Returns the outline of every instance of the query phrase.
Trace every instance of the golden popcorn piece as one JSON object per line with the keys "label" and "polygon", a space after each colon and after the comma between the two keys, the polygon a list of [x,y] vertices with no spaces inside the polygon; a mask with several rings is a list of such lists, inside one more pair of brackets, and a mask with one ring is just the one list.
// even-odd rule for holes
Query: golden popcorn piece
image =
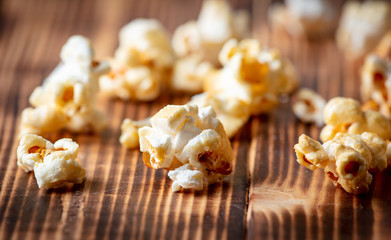
{"label": "golden popcorn piece", "polygon": [[130,149],[139,147],[139,136],[138,132],[139,128],[146,126],[151,126],[149,118],[142,120],[138,121],[134,121],[130,119],[126,119],[125,118],[121,125],[121,130],[120,143],[125,147]]}
{"label": "golden popcorn piece", "polygon": [[320,134],[320,139],[324,142],[331,140],[338,133],[362,134],[364,132],[370,132],[375,133],[384,139],[391,139],[391,122],[379,112],[369,110],[364,112],[361,109],[359,102],[350,98],[337,97],[330,100],[325,106],[323,115],[326,126],[322,130]]}
{"label": "golden popcorn piece", "polygon": [[[232,172],[232,149],[228,138],[220,121],[216,119],[216,115],[211,107],[200,108],[194,105],[168,105],[156,114],[150,119],[151,127],[143,127],[139,129],[140,143],[140,149],[143,154],[144,163],[148,166],[154,168],[176,169],[181,166],[188,164],[187,170],[196,170],[202,172],[202,178],[209,184],[217,181],[221,181],[224,177]],[[186,186],[182,184],[176,183],[172,186],[175,191],[179,189],[178,185]],[[191,172],[192,175],[197,172]],[[182,174],[180,178],[184,177]],[[189,181],[195,180],[187,179]]]}
{"label": "golden popcorn piece", "polygon": [[337,44],[340,49],[345,52],[347,57],[352,59],[359,58],[363,56],[370,51],[374,49],[379,42],[379,40],[385,33],[391,29],[391,3],[384,1],[368,1],[361,3],[357,1],[348,1],[344,5],[340,22],[336,35]]}
{"label": "golden popcorn piece", "polygon": [[101,77],[99,82],[102,92],[111,97],[118,97],[124,100],[152,101],[160,95],[161,86],[168,83],[175,59],[175,55],[170,43],[168,34],[163,26],[156,19],[135,19],[121,29],[119,35],[119,46],[115,53],[114,59],[110,63],[112,68],[111,72]]}
{"label": "golden popcorn piece", "polygon": [[318,94],[314,91],[310,89],[306,88],[301,88],[297,94],[297,99],[293,106],[293,111],[297,118],[304,122],[309,123],[314,123],[318,126],[323,126],[323,110],[327,102]]}
{"label": "golden popcorn piece", "polygon": [[203,182],[204,184],[203,175],[199,170],[194,170],[189,167],[189,164],[185,164],[180,167],[177,168],[168,172],[168,177],[169,175],[170,179],[174,181],[172,185],[172,190],[173,192],[177,192],[183,189],[193,189],[197,191],[199,191],[203,189]]}
{"label": "golden popcorn piece", "polygon": [[[95,61],[92,46],[88,39],[81,36],[72,36],[63,47],[60,54],[61,62],[53,71],[44,82],[42,86],[37,87],[30,96],[29,100],[33,108],[27,108],[22,112],[21,127],[21,135],[28,133],[42,134],[59,130],[64,128],[73,132],[100,131],[106,126],[107,120],[104,114],[97,110],[95,105],[96,95],[98,92],[98,77],[109,70],[108,63]],[[77,128],[74,124],[77,123]]]}
{"label": "golden popcorn piece", "polygon": [[274,28],[284,28],[287,32],[293,36],[306,36],[310,38],[317,38],[332,34],[337,24],[336,17],[337,19],[337,10],[328,0],[286,0],[284,4],[273,4],[268,11],[268,18]]}
{"label": "golden popcorn piece", "polygon": [[42,188],[54,188],[63,187],[70,183],[79,184],[83,181],[85,174],[85,170],[76,160],[79,147],[78,144],[67,138],[61,139],[57,141],[53,144],[40,136],[33,134],[27,134],[22,137],[19,145],[17,151],[18,166],[27,172],[33,171],[39,187]]}
{"label": "golden popcorn piece", "polygon": [[298,162],[309,169],[314,170],[318,168],[322,168],[335,186],[340,186],[347,192],[355,194],[361,194],[369,191],[369,186],[372,181],[372,175],[369,173],[376,170],[381,170],[385,169],[387,165],[386,154],[387,146],[385,141],[380,137],[373,133],[365,132],[360,135],[342,133],[338,133],[333,139],[326,142],[322,145],[317,141],[303,134],[299,139],[299,143],[294,146]]}

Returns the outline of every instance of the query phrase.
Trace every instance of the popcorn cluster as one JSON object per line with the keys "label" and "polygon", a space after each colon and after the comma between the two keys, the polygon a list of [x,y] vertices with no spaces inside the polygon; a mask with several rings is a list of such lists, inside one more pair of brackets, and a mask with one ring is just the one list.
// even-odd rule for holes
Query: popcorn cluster
{"label": "popcorn cluster", "polygon": [[299,143],[294,146],[298,162],[309,169],[314,170],[318,168],[324,169],[325,173],[336,186],[340,186],[347,192],[355,194],[360,194],[368,192],[372,179],[371,171],[378,170],[382,170],[387,167],[386,152],[387,146],[385,141],[380,137],[372,133],[365,132],[360,135],[349,134],[345,133],[339,133],[331,140],[326,142],[322,145],[317,141],[303,134],[299,139]]}
{"label": "popcorn cluster", "polygon": [[21,125],[21,136],[27,133],[39,134],[56,131],[64,128],[73,132],[100,131],[106,126],[107,121],[106,116],[95,108],[95,102],[98,89],[98,80],[99,76],[108,71],[109,67],[105,62],[99,63],[93,59],[94,54],[89,40],[81,36],[72,36],[63,47],[60,54],[61,62],[49,76],[45,81],[42,86],[36,88],[30,96],[29,101],[33,107],[27,108],[22,112]]}
{"label": "popcorn cluster", "polygon": [[314,123],[319,127],[323,125],[323,110],[327,102],[318,94],[312,90],[307,88],[303,88],[298,91],[296,101],[293,105],[293,111],[297,118],[304,122],[309,123]]}
{"label": "popcorn cluster", "polygon": [[239,42],[234,39],[227,41],[220,53],[219,58],[223,66],[221,70],[215,71],[209,74],[204,82],[204,87],[205,93],[195,96],[190,102],[202,106],[211,105],[216,112],[218,117],[222,122],[230,138],[247,121],[250,115],[264,113],[271,111],[278,103],[278,98],[279,94],[288,93],[294,90],[298,84],[297,74],[294,68],[288,60],[281,57],[276,50],[267,48],[263,46],[255,39],[245,39]]}
{"label": "popcorn cluster", "polygon": [[324,109],[324,121],[327,125],[321,130],[320,139],[324,142],[331,140],[339,133],[360,134],[364,132],[370,132],[376,134],[384,139],[391,139],[391,122],[384,116],[380,113],[372,110],[362,111],[359,101],[349,98],[337,97],[330,100],[326,105]]}
{"label": "popcorn cluster", "polygon": [[284,4],[275,4],[270,7],[268,14],[269,20],[273,26],[278,28],[283,27],[290,34],[294,36],[299,36],[304,35],[310,38],[315,38],[331,34],[335,28],[337,24],[336,20],[337,12],[336,8],[327,0],[286,0]]}
{"label": "popcorn cluster", "polygon": [[151,19],[137,19],[132,21],[121,29],[119,36],[119,46],[115,53],[114,59],[111,62],[112,71],[100,78],[100,86],[103,92],[108,95],[114,97],[118,97],[124,100],[131,100],[150,101],[156,99],[159,95],[161,90],[161,86],[168,81],[175,59],[175,55],[170,43],[168,35],[165,29],[157,20]]}
{"label": "popcorn cluster", "polygon": [[176,90],[190,92],[202,92],[203,80],[214,67],[219,65],[218,59],[218,55],[225,42],[232,38],[241,39],[249,35],[249,15],[247,11],[243,10],[233,11],[227,1],[221,0],[205,0],[203,4],[197,21],[190,21],[181,25],[175,30],[172,40],[172,45],[176,54],[179,58],[174,66],[171,87]]}
{"label": "popcorn cluster", "polygon": [[355,1],[348,1],[344,6],[339,27],[337,31],[336,39],[338,47],[346,53],[348,58],[358,58],[363,56],[370,51],[374,49],[379,42],[379,40],[387,31],[391,30],[391,3],[384,1],[366,1],[362,3]]}
{"label": "popcorn cluster", "polygon": [[232,150],[229,139],[226,135],[223,127],[211,107],[200,108],[190,105],[168,105],[156,114],[150,119],[151,127],[146,126],[139,129],[138,133],[140,137],[140,149],[143,154],[143,161],[148,166],[157,169],[161,168],[173,170],[167,174],[174,182],[172,187],[173,191],[178,191],[182,188],[190,188],[198,190],[202,190],[204,182],[211,183],[219,181],[232,172]]}
{"label": "popcorn cluster", "polygon": [[85,170],[76,160],[79,147],[78,144],[67,138],[61,139],[57,141],[53,144],[47,140],[34,134],[27,134],[22,137],[17,150],[17,163],[25,172],[34,171],[35,177],[40,188],[56,188],[65,186],[69,183],[78,184],[82,183],[85,175]]}

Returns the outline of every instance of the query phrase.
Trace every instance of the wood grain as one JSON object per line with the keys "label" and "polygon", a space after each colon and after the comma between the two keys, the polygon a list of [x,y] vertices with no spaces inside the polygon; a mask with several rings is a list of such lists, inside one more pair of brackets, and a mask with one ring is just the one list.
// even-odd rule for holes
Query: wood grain
{"label": "wood grain", "polygon": [[[144,166],[139,151],[123,149],[119,143],[120,124],[124,118],[142,119],[153,114],[167,104],[184,104],[191,96],[180,94],[165,94],[153,103],[122,102],[117,100],[99,99],[101,108],[110,116],[109,128],[99,135],[75,135],[64,131],[50,135],[52,141],[62,137],[70,137],[79,143],[81,164],[87,169],[85,183],[68,189],[50,190],[39,189],[33,175],[24,172],[16,166],[17,134],[21,111],[28,106],[28,97],[58,63],[60,49],[69,36],[79,34],[89,37],[94,44],[98,58],[110,57],[117,46],[117,35],[120,28],[134,18],[143,17],[158,18],[171,33],[180,23],[196,18],[202,1],[178,0],[112,1],[94,0],[37,0],[33,1],[7,0],[1,2],[0,43],[0,239],[256,239],[386,239],[391,233],[391,174],[389,170],[377,175],[369,194],[357,197],[334,188],[321,171],[309,171],[296,163],[293,148],[300,134],[306,133],[317,138],[320,128],[298,122],[292,113],[290,100],[281,104],[272,114],[253,117],[231,141],[234,151],[233,174],[220,183],[210,186],[202,192],[171,193],[171,182],[165,171],[151,169]],[[331,38],[320,42],[309,42],[304,39],[295,39],[283,33],[272,31],[266,22],[266,10],[270,1],[253,0],[231,1],[233,8],[247,8],[252,14],[252,32],[255,37],[270,46],[279,48],[284,56],[290,58],[300,73],[303,86],[313,88],[326,98],[343,95],[358,98],[359,79],[358,72],[361,63],[346,62]]]}

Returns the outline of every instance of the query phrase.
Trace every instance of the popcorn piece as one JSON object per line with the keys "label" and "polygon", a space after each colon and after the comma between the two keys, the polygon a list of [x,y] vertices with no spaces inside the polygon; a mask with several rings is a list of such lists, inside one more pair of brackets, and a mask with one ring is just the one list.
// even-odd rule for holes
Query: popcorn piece
{"label": "popcorn piece", "polygon": [[224,65],[223,69],[212,74],[209,74],[204,83],[204,88],[207,93],[212,96],[218,96],[221,98],[234,98],[244,102],[250,107],[251,114],[266,113],[273,109],[278,103],[278,94],[291,92],[297,85],[297,75],[293,68],[288,60],[282,58],[276,50],[268,49],[260,45],[258,41],[254,39],[246,39],[239,42],[233,39],[225,44],[220,54],[219,58]]}
{"label": "popcorn piece", "polygon": [[304,122],[309,123],[316,123],[317,126],[323,126],[323,110],[327,102],[318,94],[312,90],[307,88],[303,88],[298,92],[296,101],[293,105],[293,111],[298,119]]}
{"label": "popcorn piece", "polygon": [[173,73],[172,77],[171,86],[174,90],[180,91],[191,92],[201,92],[203,89],[203,82],[208,73],[209,73],[213,70],[213,66],[208,62],[202,61],[202,56],[195,54],[186,56],[177,60],[173,68]]}
{"label": "popcorn piece", "polygon": [[109,70],[108,65],[104,62],[100,63],[93,60],[93,50],[88,39],[81,36],[72,36],[63,47],[61,53],[61,62],[55,70],[51,73],[42,86],[36,88],[31,95],[29,99],[34,108],[27,108],[22,112],[21,129],[22,135],[26,133],[33,133],[38,134],[55,131],[64,128],[74,132],[82,132],[91,130],[97,132],[101,130],[105,127],[107,122],[106,118],[102,113],[95,109],[95,101],[98,90],[98,77]]}
{"label": "popcorn piece", "polygon": [[391,29],[391,4],[385,1],[367,1],[362,3],[355,1],[349,1],[344,5],[341,19],[339,27],[337,31],[336,38],[338,47],[345,52],[349,58],[358,58],[363,56],[367,53],[375,48],[378,43],[380,38],[388,31]]}
{"label": "popcorn piece", "polygon": [[[200,171],[203,178],[208,183],[213,183],[220,180],[232,172],[232,151],[229,140],[225,133],[224,129],[211,107],[200,108],[196,106],[188,105],[179,106],[172,105],[168,105],[150,119],[151,127],[143,127],[139,129],[140,143],[140,149],[143,153],[143,159],[145,164],[150,167],[159,168],[174,169],[183,165],[188,164],[188,169]],[[192,178],[197,177],[197,172],[192,172]],[[178,189],[178,185],[174,184],[173,189]],[[178,179],[183,179],[183,175],[178,175]]]}
{"label": "popcorn piece", "polygon": [[124,100],[131,100],[150,101],[156,99],[160,93],[161,85],[168,81],[175,58],[173,49],[171,47],[168,35],[165,29],[157,20],[151,19],[137,19],[132,21],[121,29],[119,36],[120,45],[116,51],[114,59],[111,61],[112,71],[108,74],[101,77],[100,84],[102,91],[107,95],[114,97],[118,97]]}
{"label": "popcorn piece", "polygon": [[348,98],[337,97],[330,100],[325,106],[323,115],[326,126],[322,130],[320,136],[321,140],[324,142],[331,140],[338,133],[360,134],[364,132],[370,132],[375,133],[384,139],[391,139],[391,122],[379,112],[369,110],[364,112],[360,109],[360,104],[356,100]]}
{"label": "popcorn piece", "polygon": [[130,119],[126,119],[122,122],[121,126],[121,130],[122,132],[120,138],[120,142],[124,147],[131,148],[135,148],[139,146],[139,136],[138,132],[139,128],[146,126],[147,126],[151,127],[150,120],[149,118],[139,121],[134,121]]}
{"label": "popcorn piece", "polygon": [[387,167],[386,152],[387,146],[385,141],[380,137],[373,133],[364,132],[360,135],[342,133],[338,133],[332,140],[326,142],[322,145],[317,141],[312,139],[304,134],[300,136],[299,141],[294,147],[297,157],[297,161],[302,165],[312,170],[319,168],[323,168],[327,175],[336,186],[340,186],[347,192],[355,194],[360,194],[368,192],[372,179],[370,172],[377,169],[381,171]]}
{"label": "popcorn piece", "polygon": [[30,134],[26,134],[22,138],[18,147],[17,152],[18,166],[27,172],[34,171],[37,182],[40,188],[56,188],[66,186],[67,183],[79,184],[83,181],[85,174],[85,169],[76,161],[79,145],[70,139],[61,139],[53,144],[38,135]]}
{"label": "popcorn piece", "polygon": [[228,1],[220,0],[205,0],[202,5],[202,7],[197,21],[190,21],[180,26],[175,30],[172,41],[172,44],[176,53],[180,57],[182,57],[194,54],[201,55],[203,60],[210,62],[215,65],[218,65],[218,54],[225,42],[231,38],[241,39],[249,35],[249,20],[250,18],[248,12],[244,10],[233,11]]}
{"label": "popcorn piece", "polygon": [[391,62],[384,59],[382,59],[375,55],[370,55],[366,57],[364,65],[361,74],[362,81],[361,86],[361,96],[364,101],[373,101],[373,108],[378,107],[379,111],[389,118],[391,118],[391,98],[390,100],[391,92]]}
{"label": "popcorn piece", "polygon": [[203,173],[198,170],[193,170],[189,167],[189,163],[168,172],[168,176],[174,181],[172,185],[172,191],[175,192],[179,191],[183,188],[184,189],[193,189],[197,191],[199,191],[203,189]]}
{"label": "popcorn piece", "polygon": [[273,26],[278,28],[281,27],[285,28],[288,33],[294,36],[305,35],[311,38],[315,38],[331,34],[335,28],[337,23],[336,18],[337,9],[327,0],[286,0],[286,5],[280,4],[275,4],[270,7],[268,13],[269,20]]}

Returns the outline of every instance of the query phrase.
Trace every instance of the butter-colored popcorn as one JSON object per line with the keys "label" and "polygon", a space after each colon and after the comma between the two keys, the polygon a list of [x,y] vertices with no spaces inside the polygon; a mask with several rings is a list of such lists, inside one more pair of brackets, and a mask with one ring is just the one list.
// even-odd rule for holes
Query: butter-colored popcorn
{"label": "butter-colored popcorn", "polygon": [[297,94],[297,99],[293,106],[293,111],[297,118],[304,122],[309,123],[314,123],[318,126],[323,126],[323,110],[327,102],[318,94],[314,91],[310,89],[306,88],[302,88]]}
{"label": "butter-colored popcorn", "polygon": [[[188,163],[189,169],[201,171],[204,180],[208,183],[213,183],[221,180],[232,171],[232,149],[228,138],[225,133],[224,129],[211,107],[200,108],[194,105],[168,105],[156,114],[150,119],[151,127],[143,127],[139,129],[140,145],[140,149],[143,153],[143,159],[145,164],[150,167],[157,168],[174,169]],[[177,189],[177,186],[173,188]]]}
{"label": "butter-colored popcorn", "polygon": [[224,45],[219,57],[224,66],[221,70],[207,76],[204,83],[204,90],[209,94],[213,96],[219,96],[223,95],[240,100],[249,105],[251,114],[265,113],[271,111],[278,103],[278,95],[282,93],[287,93],[293,90],[297,86],[298,82],[296,72],[287,59],[282,58],[276,50],[267,48],[263,46],[255,39],[246,39],[239,42],[234,39],[232,39]]}
{"label": "butter-colored popcorn", "polygon": [[325,106],[323,114],[326,125],[322,130],[320,134],[320,139],[324,142],[331,140],[338,133],[360,134],[364,132],[370,132],[375,133],[384,139],[391,139],[391,122],[384,116],[378,112],[370,110],[363,112],[358,101],[350,98],[337,97],[330,100]]}
{"label": "butter-colored popcorn", "polygon": [[336,186],[340,186],[347,192],[355,194],[360,194],[368,192],[372,179],[370,172],[377,169],[381,171],[387,167],[386,151],[387,147],[386,142],[380,137],[373,133],[364,132],[360,135],[349,134],[345,133],[338,133],[333,139],[326,142],[322,145],[317,141],[303,134],[299,139],[299,143],[294,146],[298,162],[309,169],[314,170],[318,168],[322,168],[330,179]]}
{"label": "butter-colored popcorn", "polygon": [[366,1],[362,3],[355,1],[349,1],[344,5],[340,24],[337,31],[336,38],[338,47],[345,52],[348,58],[358,58],[363,56],[370,51],[374,49],[379,42],[379,40],[385,33],[391,29],[391,3],[384,1]]}
{"label": "butter-colored popcorn", "polygon": [[172,44],[177,56],[182,57],[194,54],[201,55],[203,61],[207,61],[217,66],[218,64],[218,56],[219,52],[226,41],[232,38],[242,39],[243,38],[249,36],[249,13],[244,10],[233,11],[228,1],[222,0],[205,0],[202,5],[197,21],[190,21],[178,27],[173,34]]}
{"label": "butter-colored popcorn", "polygon": [[134,121],[130,119],[126,119],[125,118],[121,125],[121,131],[120,142],[124,147],[132,149],[133,148],[137,148],[139,145],[139,136],[138,132],[139,128],[146,126],[151,126],[149,118],[142,120],[138,121]]}
{"label": "butter-colored popcorn", "polygon": [[285,29],[290,34],[294,36],[299,36],[304,35],[311,38],[316,38],[331,34],[337,25],[336,17],[337,13],[336,7],[326,0],[286,0],[285,4],[274,4],[269,8],[268,15],[269,20],[273,26],[278,28],[281,27]]}
{"label": "butter-colored popcorn", "polygon": [[85,175],[85,170],[76,160],[79,147],[78,144],[67,138],[61,139],[57,141],[53,144],[40,136],[33,134],[27,134],[22,137],[19,145],[17,151],[18,166],[27,172],[34,171],[35,177],[40,188],[56,188],[65,186],[69,183],[78,184],[82,183]]}
{"label": "butter-colored popcorn", "polygon": [[96,109],[95,102],[98,91],[98,77],[109,70],[108,64],[104,62],[100,63],[94,60],[93,50],[89,40],[81,36],[72,36],[63,47],[61,51],[61,63],[53,71],[44,82],[42,86],[37,87],[30,96],[29,101],[34,108],[27,108],[22,112],[21,127],[21,135],[28,133],[40,134],[55,131],[64,128],[74,132],[83,132],[91,130],[97,132],[101,130],[106,126],[107,120],[104,114]]}
{"label": "butter-colored popcorn", "polygon": [[202,172],[198,170],[194,170],[189,167],[189,163],[168,172],[168,176],[174,181],[172,185],[172,191],[175,192],[179,191],[182,189],[193,189],[197,191],[202,190],[204,181]]}
{"label": "butter-colored popcorn", "polygon": [[212,65],[208,62],[202,60],[202,56],[197,54],[191,54],[193,55],[186,56],[178,59],[174,64],[172,77],[171,84],[172,89],[179,91],[192,92],[201,92],[203,89],[203,82],[207,75],[214,69]]}
{"label": "butter-colored popcorn", "polygon": [[102,92],[111,97],[118,97],[124,100],[131,100],[150,101],[156,99],[159,95],[161,90],[161,86],[169,81],[170,76],[175,59],[175,55],[170,43],[168,34],[163,26],[156,19],[135,19],[121,29],[119,35],[119,46],[115,53],[114,59],[110,62],[113,70],[100,78],[100,85]]}

